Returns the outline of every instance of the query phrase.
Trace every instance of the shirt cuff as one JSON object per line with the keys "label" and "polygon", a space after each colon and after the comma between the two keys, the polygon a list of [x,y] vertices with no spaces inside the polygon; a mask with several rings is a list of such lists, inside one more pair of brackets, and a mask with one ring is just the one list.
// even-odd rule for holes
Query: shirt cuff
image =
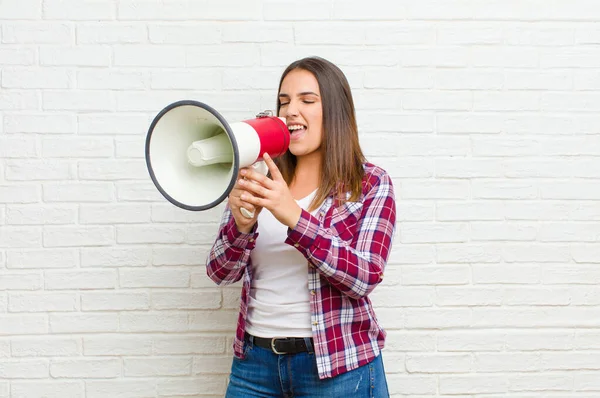
{"label": "shirt cuff", "polygon": [[313,216],[307,211],[303,209],[299,220],[294,229],[288,228],[288,235],[285,242],[288,244],[293,246],[298,249],[308,250],[310,248],[315,244],[315,241],[318,237],[319,222],[317,218]]}
{"label": "shirt cuff", "polygon": [[232,216],[228,223],[225,227],[225,236],[230,245],[237,248],[242,249],[247,249],[251,250],[254,248],[256,240],[259,234],[256,232],[258,223],[255,223],[250,233],[243,233],[238,230],[233,217]]}

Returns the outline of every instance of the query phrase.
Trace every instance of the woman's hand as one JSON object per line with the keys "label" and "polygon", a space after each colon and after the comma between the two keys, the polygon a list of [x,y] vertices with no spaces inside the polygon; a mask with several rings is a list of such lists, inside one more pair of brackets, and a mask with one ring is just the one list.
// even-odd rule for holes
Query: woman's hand
{"label": "woman's hand", "polygon": [[[259,214],[263,207],[257,207],[247,201],[242,200],[240,196],[245,195],[248,197],[253,197],[253,195],[245,189],[248,184],[245,186],[240,185],[242,174],[249,170],[248,168],[242,168],[238,176],[238,180],[229,195],[229,205],[237,227],[238,231],[244,233],[249,233],[252,229],[257,220]],[[244,209],[253,214],[254,215],[250,218],[241,213],[242,209]]]}
{"label": "woman's hand", "polygon": [[288,187],[279,170],[269,155],[265,153],[263,158],[271,174],[272,179],[253,170],[246,168],[240,171],[241,176],[246,178],[238,180],[241,189],[247,191],[240,194],[241,201],[251,204],[259,208],[266,208],[273,214],[278,221],[292,229],[296,226],[301,216],[302,210],[293,197]]}

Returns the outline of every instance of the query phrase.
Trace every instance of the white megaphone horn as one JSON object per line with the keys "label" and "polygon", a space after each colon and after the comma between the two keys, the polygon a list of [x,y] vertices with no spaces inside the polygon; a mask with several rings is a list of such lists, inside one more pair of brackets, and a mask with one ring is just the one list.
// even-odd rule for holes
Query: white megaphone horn
{"label": "white megaphone horn", "polygon": [[[258,113],[257,118],[229,124],[221,114],[206,104],[197,101],[185,100],[172,103],[159,112],[150,125],[146,138],[145,153],[146,163],[151,179],[161,194],[174,205],[187,210],[196,211],[207,210],[216,206],[226,198],[235,185],[240,168],[253,166],[265,175],[268,171],[261,158],[266,151],[274,159],[286,152],[290,142],[290,134],[284,118],[275,117],[268,111]],[[252,218],[251,212],[244,215]]]}

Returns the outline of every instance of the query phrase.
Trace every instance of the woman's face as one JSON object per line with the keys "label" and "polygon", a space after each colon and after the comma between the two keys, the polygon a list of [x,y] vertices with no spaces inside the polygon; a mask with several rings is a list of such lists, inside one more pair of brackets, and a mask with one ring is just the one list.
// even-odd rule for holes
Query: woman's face
{"label": "woman's face", "polygon": [[323,111],[318,81],[312,73],[302,69],[295,69],[288,73],[283,80],[279,94],[280,107],[279,116],[285,118],[291,134],[289,149],[291,153],[297,157],[305,156],[320,151],[322,141]]}

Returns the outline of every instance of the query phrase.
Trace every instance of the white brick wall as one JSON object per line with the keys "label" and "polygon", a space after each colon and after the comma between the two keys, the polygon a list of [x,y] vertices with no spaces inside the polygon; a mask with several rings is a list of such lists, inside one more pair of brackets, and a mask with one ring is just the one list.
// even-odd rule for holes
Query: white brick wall
{"label": "white brick wall", "polygon": [[150,121],[161,108],[178,98],[206,101],[233,121],[252,117],[260,110],[273,108],[278,77],[288,63],[305,55],[321,55],[343,67],[354,90],[362,145],[371,161],[385,167],[394,178],[398,202],[398,232],[384,283],[373,294],[374,306],[389,334],[384,356],[393,397],[570,397],[600,397],[600,116],[600,3],[596,0],[327,0],[293,1],[255,0],[196,1],[174,0],[0,0],[0,398],[220,397],[225,392],[240,286],[219,288],[207,279],[203,266],[222,208],[195,214],[170,206],[153,187],[144,165],[144,139]]}

